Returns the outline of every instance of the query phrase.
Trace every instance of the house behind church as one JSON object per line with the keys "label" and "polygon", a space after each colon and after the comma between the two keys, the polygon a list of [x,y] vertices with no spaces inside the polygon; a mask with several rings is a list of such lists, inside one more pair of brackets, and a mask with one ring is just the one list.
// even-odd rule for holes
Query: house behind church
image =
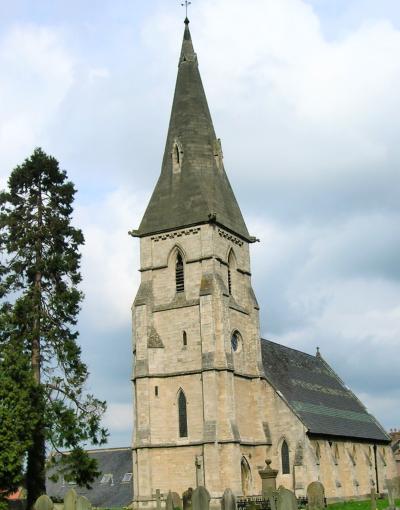
{"label": "house behind church", "polygon": [[80,495],[86,496],[94,507],[103,508],[110,508],[125,507],[131,504],[133,499],[132,460],[131,448],[126,447],[124,448],[110,448],[87,450],[90,458],[96,459],[98,464],[98,470],[100,474],[91,485],[91,489],[77,486],[75,482],[67,482],[61,475],[56,483],[50,479],[52,473],[51,469],[47,474],[46,481],[46,486],[47,494],[56,500],[62,500],[67,491],[72,488]]}

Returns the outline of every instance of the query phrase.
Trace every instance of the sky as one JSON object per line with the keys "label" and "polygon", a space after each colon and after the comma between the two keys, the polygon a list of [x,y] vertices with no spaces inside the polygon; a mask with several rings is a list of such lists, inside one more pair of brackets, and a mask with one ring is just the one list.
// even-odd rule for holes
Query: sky
{"label": "sky", "polygon": [[[252,281],[260,306],[261,336],[313,354],[319,345],[322,355],[387,429],[400,426],[400,198],[400,2],[392,0],[193,0],[189,12],[191,32],[217,135],[222,139],[225,167],[251,234],[261,241],[251,246]],[[73,223],[83,230],[86,241],[82,261],[84,301],[78,324],[83,357],[89,367],[88,390],[109,403],[105,423],[110,431],[109,446],[128,446],[132,439],[132,375],[131,307],[139,281],[139,241],[128,236],[128,230],[137,228],[160,171],[184,25],[184,11],[179,0],[90,0],[83,2],[76,0],[0,0],[0,187],[5,187],[9,173],[39,146],[58,160],[78,189]]]}

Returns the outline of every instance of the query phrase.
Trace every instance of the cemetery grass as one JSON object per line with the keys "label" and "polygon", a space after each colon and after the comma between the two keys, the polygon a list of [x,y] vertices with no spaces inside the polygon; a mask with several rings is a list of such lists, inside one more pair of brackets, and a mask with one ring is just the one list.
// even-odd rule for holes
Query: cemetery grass
{"label": "cemetery grass", "polygon": [[[365,500],[361,501],[357,500],[358,501],[352,501],[333,503],[328,505],[328,510],[371,510],[371,500]],[[388,508],[388,499],[377,499],[377,510],[383,510]],[[396,501],[396,506],[400,508],[400,499]]]}

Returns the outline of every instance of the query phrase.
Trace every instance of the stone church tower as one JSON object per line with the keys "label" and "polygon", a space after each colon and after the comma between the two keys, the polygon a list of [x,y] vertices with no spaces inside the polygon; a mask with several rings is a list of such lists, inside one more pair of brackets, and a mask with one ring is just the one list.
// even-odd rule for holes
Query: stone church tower
{"label": "stone church tower", "polygon": [[189,487],[205,485],[213,498],[218,498],[228,486],[237,494],[257,494],[260,482],[256,468],[264,464],[266,445],[270,444],[268,427],[263,420],[265,405],[257,302],[251,284],[249,244],[255,241],[249,234],[225,171],[220,140],[216,136],[203,87],[187,21],[186,21],[175,92],[161,173],[139,228],[132,234],[140,238],[141,262],[141,283],[133,306],[134,368],[133,372],[135,425],[133,444],[134,468],[134,496],[137,507],[153,506],[157,489],[164,493],[170,490],[181,493]]}

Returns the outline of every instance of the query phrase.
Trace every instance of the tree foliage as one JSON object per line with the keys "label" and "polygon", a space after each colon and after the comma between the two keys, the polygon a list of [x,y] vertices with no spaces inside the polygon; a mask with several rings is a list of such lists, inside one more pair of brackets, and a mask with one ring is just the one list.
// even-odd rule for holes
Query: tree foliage
{"label": "tree foliage", "polygon": [[[37,412],[32,406],[32,402],[35,398],[35,393],[38,389],[34,382],[29,360],[21,350],[20,344],[15,344],[0,344],[0,482],[0,509],[5,497],[16,491],[23,482],[23,469],[28,449],[32,446],[32,435],[37,423]],[[4,330],[1,323],[2,334]]]}
{"label": "tree foliage", "polygon": [[[83,233],[71,225],[75,187],[67,179],[66,172],[60,170],[56,159],[47,155],[40,149],[36,149],[31,157],[11,173],[7,189],[0,194],[0,297],[2,301],[1,321],[6,325],[1,338],[3,348],[18,344],[17,352],[21,365],[28,364],[30,379],[37,390],[27,396],[33,413],[37,415],[36,424],[24,449],[28,452],[27,471],[28,507],[44,490],[44,474],[45,442],[54,451],[69,450],[71,454],[52,456],[52,462],[66,472],[71,472],[81,485],[88,485],[97,474],[95,465],[86,458],[81,443],[103,444],[106,440],[107,431],[101,427],[101,419],[106,404],[85,393],[85,385],[88,375],[87,367],[81,359],[81,351],[77,341],[78,333],[76,327],[82,294],[78,287],[81,280],[79,247],[84,243]],[[22,393],[16,388],[15,393],[16,400]],[[20,463],[23,457],[17,455]]]}

